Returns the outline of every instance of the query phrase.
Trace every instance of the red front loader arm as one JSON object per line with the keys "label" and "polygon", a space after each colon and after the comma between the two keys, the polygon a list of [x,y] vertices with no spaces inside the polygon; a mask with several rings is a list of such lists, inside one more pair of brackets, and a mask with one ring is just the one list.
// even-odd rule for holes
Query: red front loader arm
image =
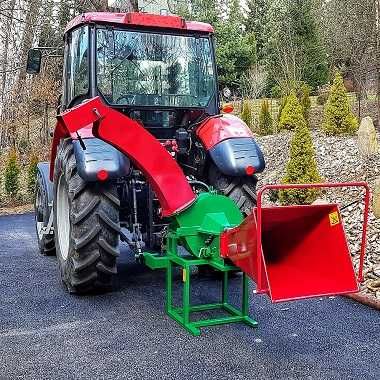
{"label": "red front loader arm", "polygon": [[161,145],[159,141],[143,128],[140,124],[119,112],[105,105],[100,98],[96,97],[69,110],[58,116],[58,122],[53,142],[51,176],[54,169],[54,158],[56,151],[56,147],[60,139],[76,132],[85,127],[92,125],[94,136],[105,141],[129,157],[134,164],[141,170],[152,186],[162,208],[162,216],[166,217],[181,212],[195,201],[195,195],[180,167],[165,148]]}

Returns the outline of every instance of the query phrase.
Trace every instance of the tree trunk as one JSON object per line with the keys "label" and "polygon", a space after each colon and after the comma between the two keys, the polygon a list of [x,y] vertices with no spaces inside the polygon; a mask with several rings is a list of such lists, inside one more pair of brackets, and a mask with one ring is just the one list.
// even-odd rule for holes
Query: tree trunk
{"label": "tree trunk", "polygon": [[13,17],[13,11],[15,7],[15,0],[12,0],[9,6],[11,18],[8,21],[7,25],[4,24],[4,29],[3,31],[4,35],[4,39],[2,53],[3,53],[1,63],[1,72],[0,95],[0,99],[1,107],[0,112],[1,112],[0,116],[0,120],[3,120],[3,110],[5,99],[5,94],[7,79],[8,55],[9,44],[10,40],[10,36],[12,32]]}
{"label": "tree trunk", "polygon": [[22,86],[25,84],[26,74],[26,60],[29,49],[31,48],[33,43],[34,33],[36,29],[36,22],[37,22],[41,6],[42,0],[35,0],[35,2],[30,2],[29,7],[25,20],[25,24],[21,42],[20,53],[20,65],[21,67],[17,86],[18,90],[17,92],[20,96],[22,90]]}
{"label": "tree trunk", "polygon": [[376,39],[376,54],[377,84],[377,127],[380,131],[380,0],[376,0],[376,32],[377,30]]}
{"label": "tree trunk", "polygon": [[[108,7],[109,12],[110,11],[114,11],[129,12],[138,12],[139,10],[139,1],[137,0],[114,0],[110,7]],[[100,1],[99,1],[97,2],[102,2]]]}
{"label": "tree trunk", "polygon": [[108,1],[106,0],[90,0],[90,2],[96,10],[97,11],[108,11]]}

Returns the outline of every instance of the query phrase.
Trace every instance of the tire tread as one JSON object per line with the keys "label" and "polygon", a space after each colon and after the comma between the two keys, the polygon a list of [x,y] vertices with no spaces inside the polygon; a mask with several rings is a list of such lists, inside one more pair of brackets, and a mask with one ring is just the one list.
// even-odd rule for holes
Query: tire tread
{"label": "tire tread", "polygon": [[252,211],[256,204],[256,190],[257,178],[254,176],[250,177],[246,176],[238,177],[230,177],[223,174],[219,170],[215,165],[211,165],[209,169],[209,183],[220,192],[234,200],[237,205],[244,215],[248,215],[252,213]]}
{"label": "tire tread", "polygon": [[[70,221],[71,225],[70,238],[70,248],[67,260],[63,260],[57,249],[62,278],[70,293],[77,293],[82,294],[96,292],[109,287],[112,277],[117,273],[116,258],[120,255],[118,250],[120,229],[119,212],[119,202],[116,185],[112,183],[86,183],[79,175],[77,171],[75,157],[71,140],[67,139],[62,142],[59,149],[55,165],[55,187],[62,172],[66,177],[70,207]],[[57,222],[55,217],[55,227]]]}

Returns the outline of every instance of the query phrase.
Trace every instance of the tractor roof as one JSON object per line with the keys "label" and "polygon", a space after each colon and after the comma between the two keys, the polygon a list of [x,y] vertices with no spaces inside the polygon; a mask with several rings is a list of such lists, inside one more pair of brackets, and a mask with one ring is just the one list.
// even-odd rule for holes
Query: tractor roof
{"label": "tractor roof", "polygon": [[93,13],[84,13],[74,18],[66,27],[65,33],[79,25],[92,23],[101,24],[108,24],[116,26],[133,26],[151,28],[156,28],[195,31],[203,33],[212,33],[214,30],[212,26],[205,23],[193,21],[185,21],[182,17],[174,15],[161,15],[145,13],[138,13],[136,12],[130,13],[91,12]]}

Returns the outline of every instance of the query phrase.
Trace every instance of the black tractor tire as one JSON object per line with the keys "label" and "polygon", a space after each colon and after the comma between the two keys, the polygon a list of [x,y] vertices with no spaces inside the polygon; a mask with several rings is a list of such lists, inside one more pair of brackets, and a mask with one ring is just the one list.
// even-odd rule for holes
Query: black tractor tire
{"label": "black tractor tire", "polygon": [[252,213],[253,209],[256,205],[256,194],[257,176],[246,176],[236,177],[224,175],[213,163],[209,168],[208,177],[208,183],[222,194],[231,198],[237,205],[243,214],[246,216]]}
{"label": "black tractor tire", "polygon": [[54,233],[46,234],[41,234],[41,229],[48,226],[49,219],[51,211],[51,205],[49,205],[48,192],[47,186],[49,186],[45,182],[39,170],[36,177],[36,183],[34,203],[35,218],[35,222],[37,238],[38,242],[39,250],[42,255],[49,256],[54,256],[56,253],[55,246]]}
{"label": "black tractor tire", "polygon": [[83,294],[109,290],[111,286],[113,276],[117,273],[116,260],[119,254],[119,244],[120,226],[119,209],[120,203],[116,185],[110,182],[103,182],[87,183],[79,176],[71,140],[67,139],[60,143],[55,163],[54,182],[54,226],[58,263],[62,279],[70,293]]}

